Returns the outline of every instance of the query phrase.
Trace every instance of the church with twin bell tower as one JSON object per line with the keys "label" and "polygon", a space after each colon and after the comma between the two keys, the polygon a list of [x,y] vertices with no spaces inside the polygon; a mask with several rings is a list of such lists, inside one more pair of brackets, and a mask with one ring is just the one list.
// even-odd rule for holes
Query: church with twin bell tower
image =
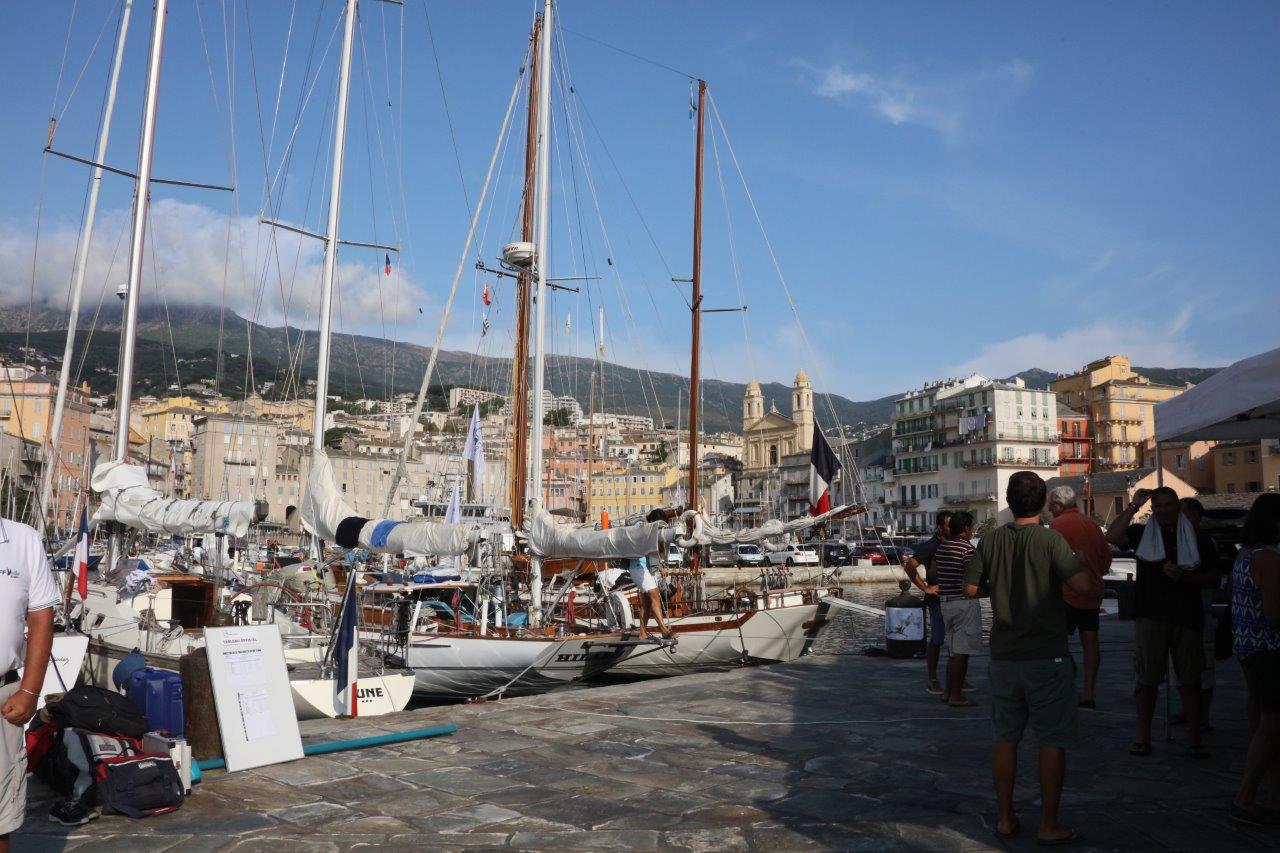
{"label": "church with twin bell tower", "polygon": [[767,413],[760,384],[754,379],[748,382],[743,402],[743,472],[776,469],[785,455],[811,450],[814,423],[813,390],[807,374],[802,370],[797,373],[792,391],[791,417],[781,414],[771,401]]}

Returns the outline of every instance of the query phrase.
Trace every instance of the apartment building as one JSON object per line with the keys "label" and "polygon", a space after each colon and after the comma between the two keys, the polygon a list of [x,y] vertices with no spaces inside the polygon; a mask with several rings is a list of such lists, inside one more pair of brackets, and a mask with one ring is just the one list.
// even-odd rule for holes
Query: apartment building
{"label": "apartment building", "polygon": [[[85,479],[88,461],[92,407],[88,403],[89,387],[86,383],[80,387],[69,386],[55,463],[48,472],[43,464],[35,478],[36,488],[45,476],[52,477],[52,493],[46,517],[47,523],[66,529],[78,525],[78,519],[73,518],[80,494],[87,486]],[[0,431],[40,447],[43,454],[49,440],[59,378],[22,367],[5,368],[4,378],[0,380]]]}
{"label": "apartment building", "polygon": [[[242,501],[270,500],[275,492],[279,426],[273,420],[221,413],[207,413],[194,418],[191,442],[190,492],[193,499]],[[268,518],[273,521],[285,521],[274,501]]]}
{"label": "apartment building", "polygon": [[450,389],[448,395],[448,408],[454,410],[461,406],[469,407],[495,400],[503,400],[503,396],[495,392],[480,389],[456,387]]}
{"label": "apartment building", "polygon": [[1091,471],[1094,457],[1092,431],[1089,417],[1058,401],[1057,408],[1058,431],[1060,435],[1059,456],[1059,475],[1064,477],[1087,474]]}
{"label": "apartment building", "polygon": [[1262,441],[1232,441],[1219,443],[1211,450],[1214,483],[1217,492],[1229,494],[1280,491],[1280,440]]}
{"label": "apartment building", "polygon": [[1154,441],[1154,406],[1183,392],[1186,387],[1158,384],[1134,372],[1128,357],[1113,355],[1091,362],[1077,373],[1061,376],[1051,382],[1050,389],[1061,402],[1088,417],[1094,438],[1095,470],[1130,470],[1143,465],[1145,447]]}
{"label": "apartment building", "polygon": [[680,475],[680,469],[673,465],[640,465],[616,467],[604,470],[594,475],[588,501],[588,517],[598,522],[602,511],[608,512],[611,519],[619,521],[633,515],[643,515],[663,505],[663,489],[674,484]]}
{"label": "apartment building", "polygon": [[977,523],[997,520],[1007,508],[1004,495],[1010,475],[1021,470],[1033,470],[1047,478],[1058,475],[1059,438],[1056,400],[1051,392],[1026,388],[1020,379],[1006,384],[978,375],[930,384],[895,401],[893,425],[896,494],[894,504],[898,532],[925,533],[932,529],[935,516],[941,508],[965,509],[973,513]]}

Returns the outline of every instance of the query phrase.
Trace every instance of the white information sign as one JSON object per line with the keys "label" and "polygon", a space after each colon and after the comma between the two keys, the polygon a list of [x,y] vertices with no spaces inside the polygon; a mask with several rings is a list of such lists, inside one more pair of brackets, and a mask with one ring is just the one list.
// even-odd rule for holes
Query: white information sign
{"label": "white information sign", "polygon": [[304,756],[279,630],[276,626],[268,624],[205,629],[212,686],[227,770],[235,771],[293,760]]}
{"label": "white information sign", "polygon": [[[37,702],[37,710],[44,707],[46,695],[65,692],[75,686],[80,676],[89,641],[87,636],[75,634],[54,634],[51,658]],[[18,671],[21,677],[22,667]]]}

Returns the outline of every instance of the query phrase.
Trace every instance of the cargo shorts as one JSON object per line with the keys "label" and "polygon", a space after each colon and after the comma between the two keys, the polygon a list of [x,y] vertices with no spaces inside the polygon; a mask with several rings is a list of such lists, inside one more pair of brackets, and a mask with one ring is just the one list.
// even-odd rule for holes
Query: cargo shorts
{"label": "cargo shorts", "polygon": [[[26,809],[26,753],[24,728],[0,719],[0,836],[12,833],[21,827]],[[0,688],[0,704],[6,701],[20,686],[18,681]]]}
{"label": "cargo shorts", "polygon": [[1154,688],[1162,684],[1165,678],[1168,660],[1172,657],[1172,666],[1179,685],[1195,686],[1201,685],[1205,667],[1204,634],[1202,630],[1144,618],[1135,619],[1134,636],[1134,666],[1137,683],[1141,687]]}
{"label": "cargo shorts", "polygon": [[1041,747],[1067,747],[1076,744],[1078,728],[1078,700],[1075,687],[1075,661],[1070,655],[1056,658],[1019,661],[992,659],[989,666],[988,678],[992,699],[992,717],[995,740],[1016,743],[1021,741],[1029,723]]}

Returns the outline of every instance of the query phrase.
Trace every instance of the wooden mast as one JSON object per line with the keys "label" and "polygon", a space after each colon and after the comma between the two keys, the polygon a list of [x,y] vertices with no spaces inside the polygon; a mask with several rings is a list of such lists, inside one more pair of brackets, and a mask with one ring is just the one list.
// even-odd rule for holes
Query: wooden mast
{"label": "wooden mast", "polygon": [[[532,269],[517,275],[516,297],[517,313],[516,340],[512,365],[513,386],[512,417],[514,444],[510,479],[511,523],[513,529],[522,530],[527,498],[528,437],[528,362],[532,274]],[[534,179],[536,166],[540,56],[539,46],[542,34],[542,18],[534,24],[531,49],[532,61],[528,98],[521,241],[530,242],[534,241],[535,209]]]}
{"label": "wooden mast", "polygon": [[[689,509],[698,510],[698,457],[701,312],[702,291],[701,284],[703,158],[704,122],[704,109],[707,83],[699,78],[698,83],[697,116],[697,129],[695,155],[695,180],[692,263],[690,400],[689,405]],[[696,548],[691,554],[690,567],[695,572],[699,571],[700,555]]]}

